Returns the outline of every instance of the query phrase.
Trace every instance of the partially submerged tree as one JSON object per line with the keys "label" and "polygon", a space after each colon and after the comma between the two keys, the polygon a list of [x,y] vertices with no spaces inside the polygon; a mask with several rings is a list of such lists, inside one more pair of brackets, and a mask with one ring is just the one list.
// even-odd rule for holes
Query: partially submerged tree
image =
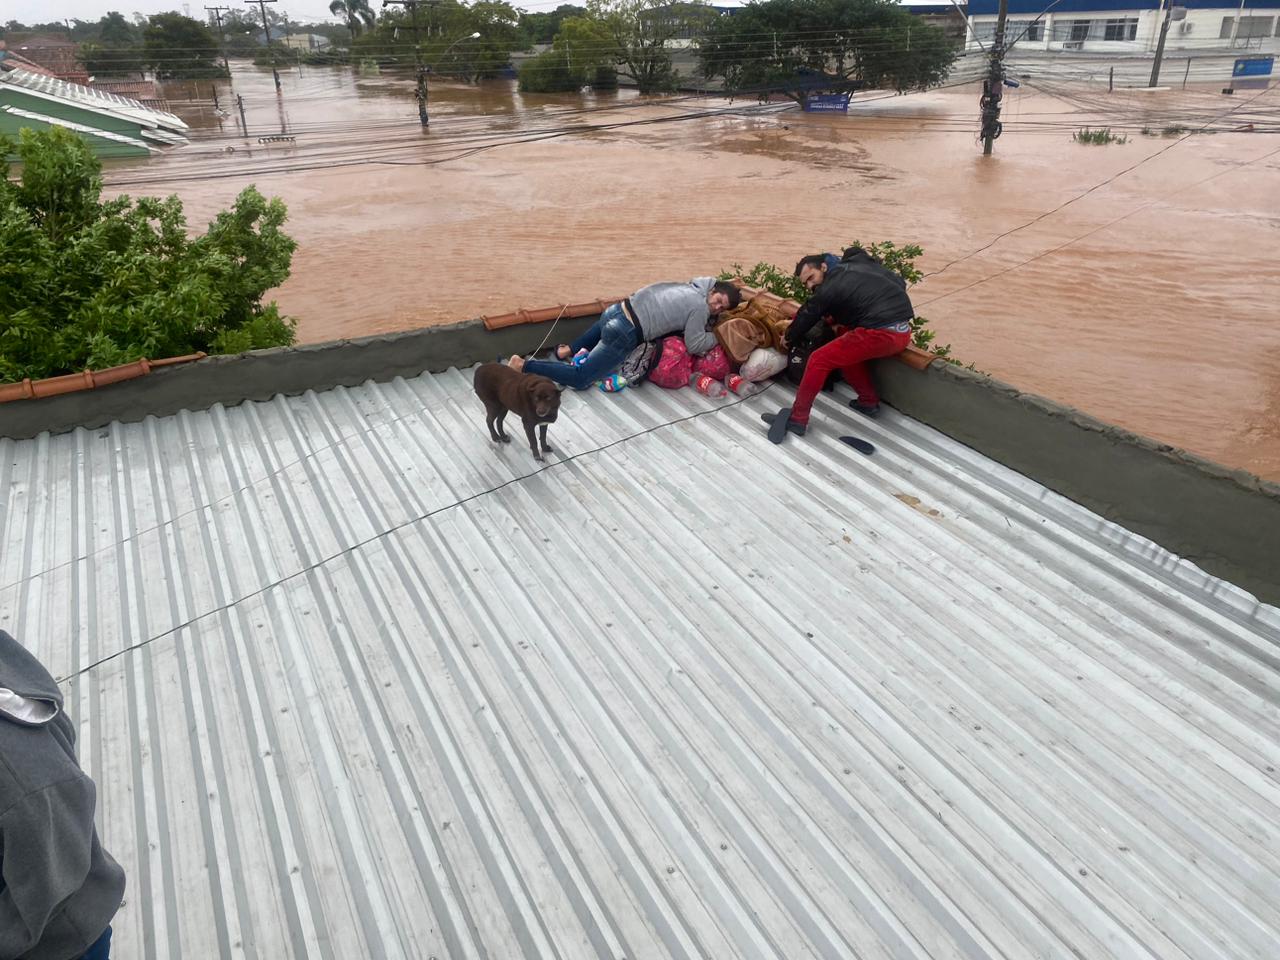
{"label": "partially submerged tree", "polygon": [[670,41],[697,36],[717,17],[714,10],[704,3],[672,2],[668,0],[588,0],[589,16],[600,23],[609,36],[612,46],[611,57],[618,66],[618,73],[633,80],[641,94],[662,92],[673,88],[676,76],[672,66],[669,45]]}
{"label": "partially submerged tree", "polygon": [[881,87],[902,91],[924,88],[944,80],[959,51],[956,43],[939,28],[925,23],[893,0],[764,0],[751,3],[733,16],[720,17],[710,23],[699,43],[700,70],[708,78],[722,78],[727,93],[779,92],[801,103],[809,92]]}
{"label": "partially submerged tree", "polygon": [[[18,146],[0,137],[0,381],[36,378],[194,352],[225,353],[290,344],[294,339],[294,322],[281,316],[274,302],[263,305],[262,296],[287,278],[296,242],[282,231],[287,209],[279,199],[266,200],[253,186],[241,191],[232,208],[217,215],[203,236],[190,237],[178,197],[101,200],[100,163],[78,136],[62,127],[44,131],[22,130]],[[10,181],[6,157],[16,150],[23,165],[19,179]]]}
{"label": "partially submerged tree", "polygon": [[519,72],[520,90],[528,92],[570,92],[598,82],[602,69],[613,65],[615,49],[611,35],[602,23],[589,17],[569,17],[563,21],[551,49],[525,62]]}

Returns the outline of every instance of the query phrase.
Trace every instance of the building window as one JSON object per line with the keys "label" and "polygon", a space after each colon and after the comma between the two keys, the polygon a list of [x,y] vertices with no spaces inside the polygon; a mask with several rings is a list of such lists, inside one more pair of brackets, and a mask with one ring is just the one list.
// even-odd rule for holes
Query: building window
{"label": "building window", "polygon": [[[1240,18],[1239,28],[1236,34],[1237,40],[1255,39],[1272,36],[1272,28],[1275,18],[1268,16],[1245,16]],[[1237,16],[1227,16],[1222,19],[1219,39],[1230,39]]]}
{"label": "building window", "polygon": [[1138,21],[1136,17],[1125,19],[1109,19],[1105,21],[1104,35],[1103,39],[1107,41],[1135,41]]}
{"label": "building window", "polygon": [[1068,39],[1073,42],[1083,42],[1088,40],[1092,21],[1088,20],[1076,20],[1070,22]]}
{"label": "building window", "polygon": [[[1043,23],[1011,19],[1006,21],[1005,36],[1007,43],[1026,42],[1034,42],[1043,40]],[[995,21],[976,22],[973,27],[974,36],[980,41],[994,40],[996,25]]]}

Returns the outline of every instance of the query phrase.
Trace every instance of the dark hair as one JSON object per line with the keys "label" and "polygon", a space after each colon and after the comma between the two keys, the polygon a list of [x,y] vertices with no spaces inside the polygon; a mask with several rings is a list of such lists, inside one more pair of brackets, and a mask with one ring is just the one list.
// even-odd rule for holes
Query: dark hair
{"label": "dark hair", "polygon": [[820,269],[826,261],[826,254],[815,254],[802,257],[797,263],[795,268],[794,275],[798,277],[805,266],[811,266]]}
{"label": "dark hair", "polygon": [[713,285],[711,292],[724,294],[728,299],[728,309],[732,310],[740,305],[741,299],[741,294],[738,288],[733,284],[727,281],[716,281]]}
{"label": "dark hair", "polygon": [[858,246],[852,246],[845,249],[842,253],[841,263],[866,263],[881,264],[880,259],[868,250]]}

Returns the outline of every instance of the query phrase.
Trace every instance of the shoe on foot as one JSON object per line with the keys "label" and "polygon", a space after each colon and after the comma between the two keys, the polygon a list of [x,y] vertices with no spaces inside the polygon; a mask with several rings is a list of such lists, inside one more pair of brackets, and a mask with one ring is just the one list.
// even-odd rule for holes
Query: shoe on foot
{"label": "shoe on foot", "polygon": [[795,422],[790,419],[791,408],[782,408],[776,413],[766,413],[761,415],[762,420],[771,426],[767,434],[772,443],[781,443],[787,432],[793,433],[799,436],[804,436],[808,425]]}
{"label": "shoe on foot", "polygon": [[879,417],[880,412],[880,405],[878,402],[874,404],[865,404],[861,403],[856,399],[849,401],[849,407],[858,412],[866,416],[873,418]]}
{"label": "shoe on foot", "polygon": [[610,375],[599,382],[599,389],[604,392],[609,393],[614,393],[622,391],[627,385],[624,379],[615,373]]}

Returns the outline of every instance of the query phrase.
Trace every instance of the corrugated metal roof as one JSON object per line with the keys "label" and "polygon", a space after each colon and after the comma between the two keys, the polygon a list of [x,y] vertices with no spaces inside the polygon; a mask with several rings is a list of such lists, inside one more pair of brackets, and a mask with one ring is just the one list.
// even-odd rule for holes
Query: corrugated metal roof
{"label": "corrugated metal roof", "polygon": [[[566,394],[551,465],[539,470],[519,436],[503,450],[490,445],[467,372],[453,371],[0,446],[0,621],[63,677],[85,765],[99,783],[103,840],[129,871],[127,902],[114,927],[121,957],[751,958],[1274,958],[1280,937],[1280,665],[1277,611],[919,424],[891,412],[871,423],[823,396],[809,438],[770,446],[757,416],[787,399],[783,388],[736,405],[650,387],[614,396]],[[834,440],[853,432],[879,445],[868,459]]]}
{"label": "corrugated metal roof", "polygon": [[174,114],[152,109],[138,101],[99,89],[19,69],[0,74],[0,84],[8,84],[33,95],[69,103],[86,110],[126,118],[145,126],[166,128],[179,133],[188,129],[187,124]]}

